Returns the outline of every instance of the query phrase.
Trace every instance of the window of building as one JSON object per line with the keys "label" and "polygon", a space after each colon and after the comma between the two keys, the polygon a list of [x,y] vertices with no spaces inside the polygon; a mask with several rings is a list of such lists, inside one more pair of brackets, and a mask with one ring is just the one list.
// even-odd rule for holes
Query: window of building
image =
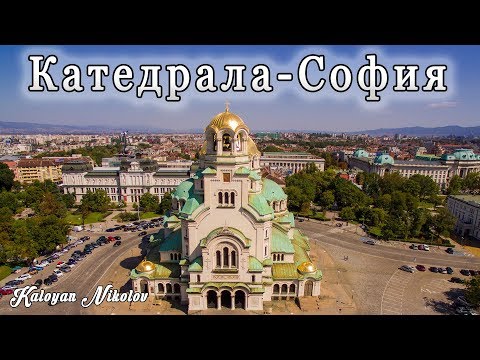
{"label": "window of building", "polygon": [[223,247],[223,266],[228,267],[229,265],[229,250],[226,246],[224,249]]}
{"label": "window of building", "polygon": [[220,251],[216,251],[216,267],[219,267],[217,268],[221,267],[221,253]]}
{"label": "window of building", "polygon": [[223,182],[230,182],[230,173],[223,173]]}
{"label": "window of building", "polygon": [[218,202],[219,204],[223,204],[223,195],[220,191],[218,194]]}
{"label": "window of building", "polygon": [[255,280],[255,275],[252,275],[252,283],[256,283],[255,282],[256,278]]}
{"label": "window of building", "polygon": [[197,282],[201,282],[201,276],[199,275],[197,275]]}
{"label": "window of building", "polygon": [[229,193],[227,192],[226,191],[224,195],[225,200],[224,202],[227,206],[229,203]]}
{"label": "window of building", "polygon": [[233,251],[231,253],[231,265],[232,267],[236,267],[237,262],[236,259],[236,253],[237,252]]}
{"label": "window of building", "polygon": [[235,205],[235,193],[233,192],[231,192],[230,197],[231,205]]}

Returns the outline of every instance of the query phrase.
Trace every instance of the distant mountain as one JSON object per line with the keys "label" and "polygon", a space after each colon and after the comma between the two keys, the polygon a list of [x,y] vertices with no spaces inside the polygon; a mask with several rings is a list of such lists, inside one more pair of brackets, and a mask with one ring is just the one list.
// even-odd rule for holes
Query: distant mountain
{"label": "distant mountain", "polygon": [[384,128],[369,130],[350,132],[350,134],[367,134],[373,136],[379,136],[386,135],[391,136],[398,134],[410,136],[427,137],[435,136],[442,137],[451,136],[449,135],[458,136],[480,136],[480,126],[470,127],[464,127],[453,125],[448,126],[438,127],[431,127],[433,128],[414,126],[416,127],[390,128]]}
{"label": "distant mountain", "polygon": [[127,126],[125,127],[91,126],[77,126],[57,124],[34,123],[26,122],[10,122],[0,121],[0,134],[92,134],[115,133],[124,131],[128,131],[131,133],[183,133],[202,133],[202,129],[190,129],[178,131],[179,130],[157,128],[139,127],[138,126],[132,127]]}

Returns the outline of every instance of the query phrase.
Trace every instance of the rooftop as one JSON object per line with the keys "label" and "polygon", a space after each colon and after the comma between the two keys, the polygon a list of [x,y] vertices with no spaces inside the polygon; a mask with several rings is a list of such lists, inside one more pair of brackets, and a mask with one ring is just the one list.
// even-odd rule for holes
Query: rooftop
{"label": "rooftop", "polygon": [[479,207],[480,207],[480,195],[450,195],[451,198],[454,198],[468,203],[474,206]]}

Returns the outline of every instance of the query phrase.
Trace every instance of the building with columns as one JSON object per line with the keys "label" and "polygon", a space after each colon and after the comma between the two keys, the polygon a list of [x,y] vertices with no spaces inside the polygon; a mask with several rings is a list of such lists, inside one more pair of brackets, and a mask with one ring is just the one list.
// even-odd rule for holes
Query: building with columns
{"label": "building with columns", "polygon": [[146,257],[130,274],[134,291],[147,292],[152,296],[188,304],[189,313],[209,309],[241,309],[261,311],[265,301],[319,295],[322,272],[316,268],[309,255],[310,247],[308,238],[296,228],[293,214],[287,210],[287,196],[278,184],[260,176],[260,153],[250,136],[250,130],[240,117],[229,111],[228,106],[225,111],[215,116],[205,130],[205,143],[200,152],[199,168],[192,177],[179,184],[172,196],[172,209],[164,218],[164,228],[151,237]]}
{"label": "building with columns", "polygon": [[166,192],[170,192],[174,191],[177,185],[190,177],[190,169],[186,168],[159,168],[156,163],[149,160],[135,159],[131,159],[117,162],[119,166],[112,166],[92,167],[90,164],[70,163],[63,165],[63,186],[64,193],[74,193],[78,204],[84,195],[89,191],[94,192],[99,189],[105,190],[112,201],[115,202],[123,201],[128,204],[139,202],[140,198],[143,194],[148,192],[159,197],[159,202]]}
{"label": "building with columns", "polygon": [[370,173],[376,173],[381,176],[390,172],[397,172],[401,175],[408,178],[416,174],[424,175],[430,177],[443,189],[447,187],[450,180],[455,174],[463,178],[470,172],[480,172],[480,155],[474,154],[472,150],[468,149],[457,149],[451,154],[444,154],[437,160],[425,160],[425,157],[408,160],[394,160],[389,154],[379,154],[372,158],[369,153],[362,149],[357,149],[349,160],[349,168],[355,168]]}
{"label": "building with columns", "polygon": [[325,160],[322,158],[318,158],[309,153],[301,152],[264,152],[260,158],[260,167],[269,167],[273,169],[277,169],[286,171],[290,173],[296,173],[306,168],[307,163],[313,163],[321,170],[319,171],[324,171],[325,165]]}
{"label": "building with columns", "polygon": [[464,238],[468,236],[476,240],[480,240],[480,195],[450,195],[447,199],[447,206],[450,213],[456,217],[457,221],[455,227],[455,232]]}

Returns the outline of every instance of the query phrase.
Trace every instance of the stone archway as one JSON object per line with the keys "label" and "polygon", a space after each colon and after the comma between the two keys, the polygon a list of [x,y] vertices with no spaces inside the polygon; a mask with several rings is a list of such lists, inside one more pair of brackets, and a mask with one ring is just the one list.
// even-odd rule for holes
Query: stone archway
{"label": "stone archway", "polygon": [[146,280],[141,280],[140,283],[140,289],[142,293],[149,293],[148,288],[148,281]]}
{"label": "stone archway", "polygon": [[245,292],[241,290],[239,290],[235,292],[235,299],[234,297],[235,304],[235,308],[246,309],[246,299]]}
{"label": "stone archway", "polygon": [[226,290],[223,290],[221,293],[221,305],[222,309],[224,307],[228,309],[231,309],[232,301],[232,299],[230,291]]}
{"label": "stone archway", "polygon": [[217,297],[217,293],[213,290],[209,290],[207,293],[207,308],[211,308],[216,309],[217,307],[218,302]]}
{"label": "stone archway", "polygon": [[311,280],[307,280],[305,283],[305,287],[304,296],[312,296],[313,290],[313,282]]}

